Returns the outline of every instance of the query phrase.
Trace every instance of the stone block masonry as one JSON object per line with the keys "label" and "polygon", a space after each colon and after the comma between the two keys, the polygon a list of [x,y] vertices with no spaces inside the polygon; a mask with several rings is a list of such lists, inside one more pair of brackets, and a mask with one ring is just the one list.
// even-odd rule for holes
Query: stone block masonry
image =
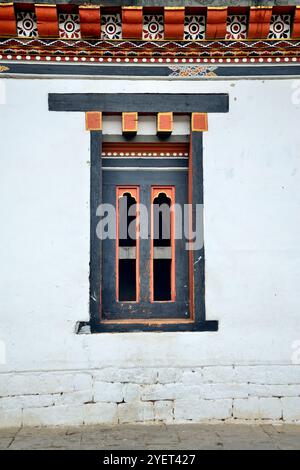
{"label": "stone block masonry", "polygon": [[193,368],[106,368],[101,370],[9,373],[0,374],[0,427],[39,426],[97,424],[149,423],[158,422],[164,423],[207,422],[225,421],[232,422],[289,422],[300,423],[300,365],[259,366],[206,366]]}

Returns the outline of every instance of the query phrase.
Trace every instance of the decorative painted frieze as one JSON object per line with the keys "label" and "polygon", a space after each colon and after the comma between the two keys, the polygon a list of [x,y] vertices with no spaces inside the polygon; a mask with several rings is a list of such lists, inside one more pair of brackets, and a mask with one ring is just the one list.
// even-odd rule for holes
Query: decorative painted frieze
{"label": "decorative painted frieze", "polygon": [[269,36],[267,36],[271,39],[287,39],[290,37],[291,33],[291,15],[272,15],[270,25],[270,29]]}
{"label": "decorative painted frieze", "polygon": [[233,39],[238,40],[247,38],[247,28],[248,22],[247,15],[228,15],[227,20],[227,26],[226,39]]}
{"label": "decorative painted frieze", "polygon": [[171,71],[171,76],[178,77],[215,77],[218,75],[214,72],[217,68],[218,67],[208,66],[190,66],[178,65],[174,65],[169,67]]}
{"label": "decorative painted frieze", "polygon": [[[251,41],[247,40],[231,41],[193,41],[188,42],[174,41],[134,41],[130,40],[117,42],[104,40],[94,41],[80,39],[69,41],[58,39],[0,38],[0,60],[51,62],[100,63],[164,64],[175,68],[173,73],[182,76],[203,75],[203,67],[234,63],[291,63],[300,62],[300,41],[280,39],[275,41],[271,40]],[[34,48],[31,46],[34,39]]]}
{"label": "decorative painted frieze", "polygon": [[114,40],[118,39],[122,39],[122,28],[121,15],[119,14],[103,14],[105,15],[101,15],[101,39]]}
{"label": "decorative painted frieze", "polygon": [[60,13],[59,16],[59,34],[60,38],[67,39],[78,39],[81,37],[80,30],[80,24],[79,15],[75,14],[66,14]]}
{"label": "decorative painted frieze", "polygon": [[187,40],[201,40],[205,39],[206,20],[204,15],[186,15],[185,17],[184,28],[184,39]]}
{"label": "decorative painted frieze", "polygon": [[17,17],[17,33],[18,37],[31,38],[38,37],[37,21],[36,16],[34,12],[26,11],[22,12],[17,12],[16,19]]}
{"label": "decorative painted frieze", "polygon": [[206,7],[199,8],[185,7],[158,7],[153,11],[140,6],[130,7],[114,7],[114,9],[92,5],[60,5],[36,4],[29,7],[19,3],[15,5],[0,3],[0,37],[47,38],[77,39],[81,38],[104,40],[139,40],[153,41],[172,40],[181,41],[224,40],[293,39],[300,39],[300,7],[288,6],[284,7],[270,6],[248,7]]}
{"label": "decorative painted frieze", "polygon": [[143,39],[146,40],[160,40],[164,39],[164,19],[163,15],[144,15],[143,22]]}

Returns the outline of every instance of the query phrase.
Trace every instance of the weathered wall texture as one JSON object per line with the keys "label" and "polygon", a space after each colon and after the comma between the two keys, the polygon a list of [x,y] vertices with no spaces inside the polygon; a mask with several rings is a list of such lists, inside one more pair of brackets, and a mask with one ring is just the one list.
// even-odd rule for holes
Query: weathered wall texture
{"label": "weathered wall texture", "polygon": [[1,426],[72,425],[106,423],[128,423],[162,421],[166,423],[192,421],[245,420],[300,421],[300,367],[282,366],[218,366],[195,368],[135,368],[131,369],[109,368],[91,371],[77,371],[34,373],[4,374],[1,378],[0,395],[0,408]]}
{"label": "weathered wall texture", "polygon": [[[254,419],[300,421],[300,293],[300,240],[299,103],[296,82],[290,79],[273,80],[159,81],[32,79],[1,79],[0,84],[0,127],[1,131],[0,190],[1,229],[0,234],[0,350],[7,353],[0,366],[0,426],[108,422],[119,422]],[[196,93],[225,92],[230,96],[230,113],[209,116],[209,131],[204,138],[204,167],[207,318],[220,321],[219,331],[215,333],[151,333],[76,335],[74,331],[77,320],[88,320],[89,224],[89,134],[84,131],[84,116],[79,113],[49,113],[47,107],[48,92],[122,92]]]}

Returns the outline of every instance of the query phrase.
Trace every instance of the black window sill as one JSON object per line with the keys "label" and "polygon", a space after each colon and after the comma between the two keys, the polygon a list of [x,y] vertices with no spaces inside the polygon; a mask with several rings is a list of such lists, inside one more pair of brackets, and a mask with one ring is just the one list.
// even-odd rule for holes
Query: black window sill
{"label": "black window sill", "polygon": [[78,322],[76,325],[76,334],[83,334],[106,333],[115,333],[119,332],[123,333],[138,332],[214,332],[218,331],[219,322],[212,320],[210,321],[187,323],[161,323],[157,324],[153,323],[102,323],[95,325],[91,325],[90,322]]}

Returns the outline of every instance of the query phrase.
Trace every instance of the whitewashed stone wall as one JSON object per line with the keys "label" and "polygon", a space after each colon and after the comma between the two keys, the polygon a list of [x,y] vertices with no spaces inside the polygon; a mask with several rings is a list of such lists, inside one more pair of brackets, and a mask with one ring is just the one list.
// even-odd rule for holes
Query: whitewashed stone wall
{"label": "whitewashed stone wall", "polygon": [[[299,126],[300,110],[297,83],[294,79],[262,80],[140,80],[22,79],[0,79],[0,143],[0,426],[141,422],[163,421],[168,422],[227,420],[265,420],[295,422],[300,421],[300,209]],[[47,100],[49,92],[88,92],[229,93],[230,113],[209,115],[209,132],[204,135],[204,179],[207,319],[219,321],[219,332],[103,334],[75,335],[76,322],[89,320],[89,135],[84,129],[83,113],[49,113]]]}
{"label": "whitewashed stone wall", "polygon": [[217,366],[190,369],[176,368],[141,368],[125,369],[107,368],[96,371],[81,371],[5,374],[1,375],[0,396],[0,426],[72,425],[106,423],[112,424],[123,423],[141,423],[162,422],[167,423],[225,421],[231,422],[247,420],[253,422],[257,421],[300,422],[300,366],[271,366],[233,367]]}

